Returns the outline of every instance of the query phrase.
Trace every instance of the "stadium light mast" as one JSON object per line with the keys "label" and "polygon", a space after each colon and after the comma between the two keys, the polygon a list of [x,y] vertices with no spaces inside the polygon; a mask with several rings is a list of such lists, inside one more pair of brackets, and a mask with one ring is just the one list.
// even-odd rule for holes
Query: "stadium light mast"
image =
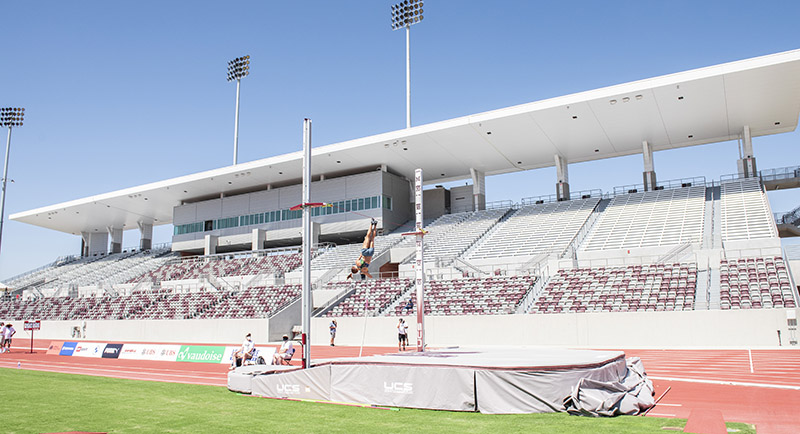
{"label": "stadium light mast", "polygon": [[8,108],[0,108],[0,127],[8,127],[7,143],[5,155],[4,168],[2,182],[2,191],[0,194],[0,246],[2,241],[2,235],[4,216],[4,208],[6,188],[8,177],[7,178],[9,159],[12,127],[21,127],[23,124],[24,108]]}
{"label": "stadium light mast", "polygon": [[410,89],[410,27],[423,19],[423,0],[405,0],[397,4],[391,5],[392,19],[392,30],[397,30],[405,27],[406,41],[406,128],[411,128]]}
{"label": "stadium light mast", "polygon": [[241,79],[249,74],[250,55],[246,55],[235,59],[228,62],[228,70],[227,81],[236,81],[236,103],[235,118],[234,141],[233,165],[236,165],[238,160],[238,141],[240,88]]}

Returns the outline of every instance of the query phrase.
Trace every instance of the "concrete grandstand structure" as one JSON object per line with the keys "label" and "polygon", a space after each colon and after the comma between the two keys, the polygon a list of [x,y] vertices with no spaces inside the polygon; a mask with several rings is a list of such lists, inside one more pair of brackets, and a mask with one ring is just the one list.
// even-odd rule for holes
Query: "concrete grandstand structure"
{"label": "concrete grandstand structure", "polygon": [[[757,168],[752,138],[795,130],[800,112],[800,54],[797,50],[644,80],[314,148],[311,200],[331,205],[313,209],[313,225],[314,343],[325,343],[328,318],[339,318],[341,343],[386,343],[398,316],[413,315],[417,306],[405,306],[413,292],[414,242],[401,234],[411,231],[413,170],[422,167],[430,187],[424,193],[426,228],[426,307],[432,344],[497,343],[591,346],[632,345],[601,331],[650,324],[640,335],[640,345],[773,345],[777,342],[796,345],[797,285],[800,260],[782,251],[779,235],[790,234],[798,219],[774,220],[765,190],[800,186],[800,170],[794,166],[765,177]],[[81,236],[81,253],[6,281],[18,297],[0,302],[0,319],[40,319],[46,338],[67,338],[78,322],[89,321],[93,339],[231,342],[254,326],[272,339],[297,329],[300,311],[300,213],[291,209],[300,202],[300,154],[296,152],[13,214],[11,219]],[[656,180],[653,152],[737,139],[741,150],[737,174],[718,179]],[[570,191],[568,164],[642,153],[642,182],[604,193],[598,190]],[[485,194],[485,176],[556,166],[555,195],[494,203]],[[370,270],[377,280],[345,281],[370,219],[377,219],[381,229]],[[170,246],[152,246],[152,226],[172,223],[175,232]],[[131,227],[141,231],[141,244],[134,249],[123,249],[122,233]],[[435,185],[465,178],[473,184],[448,189]]]}

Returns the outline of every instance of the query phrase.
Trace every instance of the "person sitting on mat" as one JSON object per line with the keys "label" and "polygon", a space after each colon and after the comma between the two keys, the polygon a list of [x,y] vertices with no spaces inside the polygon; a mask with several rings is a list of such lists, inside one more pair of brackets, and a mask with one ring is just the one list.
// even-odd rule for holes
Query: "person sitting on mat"
{"label": "person sitting on mat", "polygon": [[370,263],[375,252],[375,238],[377,230],[377,221],[373,218],[371,221],[370,227],[364,239],[362,247],[361,254],[353,267],[352,265],[350,272],[346,279],[354,279],[360,274],[361,279],[363,280],[368,277],[371,278],[373,277],[368,270]]}

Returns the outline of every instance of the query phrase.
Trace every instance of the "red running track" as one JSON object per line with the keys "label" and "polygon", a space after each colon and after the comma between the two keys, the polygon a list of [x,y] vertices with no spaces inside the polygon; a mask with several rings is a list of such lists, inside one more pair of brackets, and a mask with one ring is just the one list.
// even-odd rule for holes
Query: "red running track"
{"label": "red running track", "polygon": [[[657,398],[669,387],[669,391],[647,416],[687,418],[694,408],[712,408],[721,410],[726,421],[756,424],[758,433],[800,433],[800,350],[698,350],[624,350],[628,357],[635,356],[641,357],[649,377],[654,381]],[[68,357],[44,354],[49,341],[35,341],[35,354],[28,354],[29,347],[15,346],[11,353],[0,354],[0,367],[26,369],[141,380],[222,386],[226,386],[228,366],[221,364],[146,361]],[[343,347],[315,346],[313,352],[315,359],[359,356],[359,347]],[[394,353],[396,349],[389,347],[364,347],[364,355]],[[750,371],[750,358],[752,354],[753,372]],[[299,366],[299,359],[292,363]]]}

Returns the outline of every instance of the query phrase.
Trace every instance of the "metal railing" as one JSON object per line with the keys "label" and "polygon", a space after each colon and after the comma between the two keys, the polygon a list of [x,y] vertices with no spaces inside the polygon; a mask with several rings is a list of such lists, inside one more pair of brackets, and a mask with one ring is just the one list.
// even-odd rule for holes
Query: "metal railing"
{"label": "metal railing", "polygon": [[[657,182],[655,188],[652,190],[666,190],[696,186],[707,186],[706,178],[702,176],[698,177],[682,178]],[[608,194],[604,197],[610,198],[616,196],[636,193],[645,191],[644,184],[631,184],[629,185],[617,186],[613,188],[613,193]]]}
{"label": "metal railing", "polygon": [[[521,198],[520,204],[523,206],[548,203],[557,202],[558,199],[556,194],[551,194],[549,195],[544,195]],[[574,191],[570,193],[570,200],[576,200],[594,198],[603,198],[603,191],[599,189],[591,189],[587,190]]]}
{"label": "metal railing", "polygon": [[778,180],[796,178],[800,177],[800,166],[792,166],[788,167],[769,169],[759,171],[759,177],[761,178],[762,182],[767,181],[774,181]]}
{"label": "metal railing", "polygon": [[499,209],[510,208],[514,207],[515,203],[510,200],[502,200],[498,201],[487,202],[485,205],[485,210]]}

